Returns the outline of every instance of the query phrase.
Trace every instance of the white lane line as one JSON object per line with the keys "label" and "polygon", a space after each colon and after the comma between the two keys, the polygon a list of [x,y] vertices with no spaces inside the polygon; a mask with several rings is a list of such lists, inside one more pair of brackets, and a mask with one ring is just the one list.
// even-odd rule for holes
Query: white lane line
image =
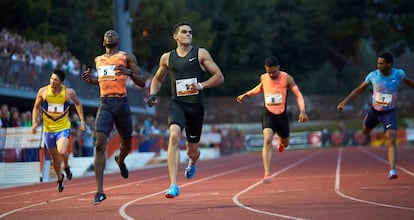
{"label": "white lane line", "polygon": [[[179,186],[181,188],[202,182],[212,179],[222,176],[237,172],[254,167],[263,165],[260,163],[257,163],[250,165],[231,170],[217,174],[190,182]],[[126,213],[126,208],[130,205],[136,202],[149,198],[162,194],[163,194],[167,191],[165,190],[158,192],[141,197],[138,198],[130,201],[126,203],[119,208],[119,214],[125,219],[130,220],[134,220],[134,218],[130,216]]]}
{"label": "white lane line", "polygon": [[[335,185],[335,192],[340,196],[347,199],[358,202],[372,205],[385,207],[392,208],[408,210],[414,211],[414,208],[410,207],[406,207],[393,205],[365,200],[350,196],[345,194],[340,191],[340,174],[342,158],[342,148],[340,148],[338,155]],[[388,163],[388,161],[384,160],[381,158],[371,153],[367,152],[364,152],[371,156],[378,159],[383,162]]]}
{"label": "white lane line", "polygon": [[[48,200],[45,202],[38,202],[25,206],[5,212],[5,213],[0,214],[0,219],[10,215],[24,210],[43,205],[53,202],[57,202],[74,198],[92,194],[92,195],[96,193],[96,191],[88,191],[90,192],[86,192],[70,196],[67,196],[56,199]],[[114,186],[105,188],[105,191],[110,191],[108,190],[116,189],[129,186],[132,185],[138,185],[141,183],[149,182],[151,181],[155,181],[159,179],[167,178],[170,176],[166,175],[161,175],[163,176],[154,177],[129,183]],[[2,199],[4,199],[18,196],[22,196],[28,194],[34,193],[45,192],[49,191],[56,190],[55,188],[48,188],[46,189],[37,190],[29,191],[24,193],[14,194],[6,196],[0,197]],[[87,183],[96,182],[94,181],[89,181],[85,182],[76,184],[72,184],[72,186],[80,185],[84,185]],[[109,179],[114,179],[118,177],[112,176],[114,177],[109,177]],[[92,201],[91,204],[92,206]]]}
{"label": "white lane line", "polygon": [[[358,148],[362,151],[372,157],[386,164],[388,164],[388,161],[372,153],[367,151],[366,149],[360,148]],[[401,170],[405,173],[410,174],[408,175],[414,176],[414,173],[406,169],[405,168],[398,165],[396,165],[396,169],[397,168]]]}
{"label": "white lane line", "polygon": [[[244,209],[254,212],[283,218],[287,219],[304,220],[303,218],[293,217],[295,216],[290,216],[272,212],[269,212],[253,208],[245,205],[240,202],[238,198],[243,194],[249,191],[259,185],[262,184],[262,181],[259,181],[240,192],[233,196],[233,202],[238,206]],[[272,178],[291,169],[296,166],[304,162],[313,157],[320,152],[319,149],[318,151],[314,151],[313,153],[298,161],[271,175]]]}
{"label": "white lane line", "polygon": [[[87,195],[94,194],[97,192],[95,191],[88,191],[90,192],[86,192],[70,196],[67,196],[56,199],[48,200],[45,202],[40,202],[25,206],[15,209],[11,210],[0,215],[0,219],[4,217],[8,216],[14,213],[21,211],[38,206],[44,205],[48,203],[55,202],[57,202],[70,199]],[[106,192],[107,191],[114,189],[120,188],[132,185],[138,185],[141,183],[152,181],[159,179],[165,178],[169,177],[166,175],[162,175],[164,176],[160,176],[143,180],[133,182],[120,185],[118,185],[106,188]],[[92,198],[91,200],[91,207],[92,205]]]}

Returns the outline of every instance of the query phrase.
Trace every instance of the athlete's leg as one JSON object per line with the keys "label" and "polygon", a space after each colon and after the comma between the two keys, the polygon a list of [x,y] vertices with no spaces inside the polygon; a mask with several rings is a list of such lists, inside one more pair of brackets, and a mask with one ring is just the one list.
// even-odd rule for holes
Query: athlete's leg
{"label": "athlete's leg", "polygon": [[132,148],[132,139],[130,138],[124,138],[126,139],[121,139],[120,150],[120,152],[118,158],[118,163],[124,164],[124,161],[127,156],[130,152]]}
{"label": "athlete's leg", "polygon": [[69,158],[68,148],[69,144],[69,139],[65,137],[62,137],[58,139],[56,143],[58,152],[61,156],[63,160],[64,168],[68,168],[69,166],[68,158]]}
{"label": "athlete's leg", "polygon": [[396,163],[396,130],[392,129],[388,129],[387,131],[386,129],[385,135],[387,143],[388,149],[388,157],[390,169],[395,169]]}
{"label": "athlete's leg", "polygon": [[198,160],[200,155],[199,146],[201,144],[197,143],[192,143],[187,141],[186,144],[186,151],[189,158],[190,159],[189,162],[190,165],[194,165],[196,164]]}
{"label": "athlete's leg", "polygon": [[48,150],[51,157],[54,169],[57,177],[60,182],[63,178],[62,179],[61,168],[61,162],[62,164],[61,156],[56,148],[49,148]]}
{"label": "athlete's leg", "polygon": [[279,141],[280,139],[279,144],[280,146],[281,144],[283,148],[284,148],[288,147],[289,143],[289,137],[287,138],[280,138],[279,136]]}
{"label": "athlete's leg", "polygon": [[272,155],[272,142],[274,134],[273,130],[270,128],[264,128],[263,130],[263,134],[264,138],[262,152],[262,156],[264,168],[264,175],[266,176],[270,175],[270,166]]}
{"label": "athlete's leg", "polygon": [[169,128],[170,135],[169,138],[168,148],[167,153],[167,160],[169,173],[170,177],[171,185],[173,184],[177,184],[177,178],[180,159],[180,153],[178,148],[180,139],[181,137],[181,128],[179,125],[175,124],[171,124]]}
{"label": "athlete's leg", "polygon": [[103,192],[103,179],[104,171],[106,160],[106,156],[105,154],[106,150],[107,136],[103,133],[99,132],[95,134],[95,144],[96,150],[94,164],[95,170],[95,174],[97,186],[97,192]]}

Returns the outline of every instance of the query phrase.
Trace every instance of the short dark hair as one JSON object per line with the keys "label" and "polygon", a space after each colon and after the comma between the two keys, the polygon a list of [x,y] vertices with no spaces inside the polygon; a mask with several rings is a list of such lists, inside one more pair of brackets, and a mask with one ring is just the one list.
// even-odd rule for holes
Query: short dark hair
{"label": "short dark hair", "polygon": [[180,27],[186,25],[186,26],[190,26],[192,30],[192,26],[189,22],[183,21],[181,22],[180,22],[174,25],[172,31],[173,36],[175,34],[176,34],[179,28]]}
{"label": "short dark hair", "polygon": [[59,78],[61,82],[62,81],[63,82],[65,78],[65,74],[64,71],[56,69],[57,70],[54,70],[53,69],[52,74],[56,74]]}
{"label": "short dark hair", "polygon": [[379,58],[383,58],[387,64],[388,63],[393,64],[393,55],[391,53],[387,52],[384,52],[380,54],[379,57]]}
{"label": "short dark hair", "polygon": [[279,65],[279,61],[277,57],[275,56],[268,56],[265,60],[265,66],[270,66],[268,67],[277,66]]}

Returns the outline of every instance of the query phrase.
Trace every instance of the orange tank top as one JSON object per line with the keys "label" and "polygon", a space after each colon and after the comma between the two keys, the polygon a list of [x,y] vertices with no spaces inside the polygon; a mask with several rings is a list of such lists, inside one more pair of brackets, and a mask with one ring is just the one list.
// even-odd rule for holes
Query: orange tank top
{"label": "orange tank top", "polygon": [[262,74],[260,78],[261,80],[260,84],[251,90],[246,93],[250,96],[256,95],[262,92],[264,93],[264,103],[267,110],[274,114],[280,114],[284,112],[286,108],[287,92],[288,88],[287,81],[287,76],[288,76],[286,72],[280,71],[280,75],[277,80],[272,80],[267,73]]}
{"label": "orange tank top", "polygon": [[95,62],[98,73],[98,78],[100,90],[100,96],[102,97],[107,95],[118,94],[127,94],[126,87],[126,83],[127,79],[126,75],[116,75],[117,70],[113,70],[117,66],[123,66],[127,68],[126,52],[120,51],[119,52],[110,56],[101,55],[95,58]]}

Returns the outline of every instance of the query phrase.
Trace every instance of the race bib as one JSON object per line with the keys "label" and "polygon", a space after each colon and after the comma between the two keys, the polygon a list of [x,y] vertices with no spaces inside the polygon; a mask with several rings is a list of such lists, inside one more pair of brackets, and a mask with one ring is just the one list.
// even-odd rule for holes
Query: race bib
{"label": "race bib", "polygon": [[115,65],[106,65],[108,66],[103,66],[99,67],[98,72],[98,80],[116,80],[116,76]]}
{"label": "race bib", "polygon": [[197,95],[199,93],[198,90],[194,91],[188,90],[191,88],[189,88],[192,83],[197,83],[197,79],[195,78],[190,78],[188,79],[184,79],[176,80],[176,92],[178,97],[183,96],[193,95]]}
{"label": "race bib", "polygon": [[375,97],[375,103],[376,103],[383,106],[390,106],[392,102],[392,95],[390,94],[386,94],[376,93],[374,99]]}
{"label": "race bib", "polygon": [[278,93],[279,94],[266,94],[265,97],[265,104],[268,105],[278,105],[282,104],[282,94]]}
{"label": "race bib", "polygon": [[60,113],[64,112],[64,104],[52,103],[48,103],[48,105],[47,112],[52,113]]}

